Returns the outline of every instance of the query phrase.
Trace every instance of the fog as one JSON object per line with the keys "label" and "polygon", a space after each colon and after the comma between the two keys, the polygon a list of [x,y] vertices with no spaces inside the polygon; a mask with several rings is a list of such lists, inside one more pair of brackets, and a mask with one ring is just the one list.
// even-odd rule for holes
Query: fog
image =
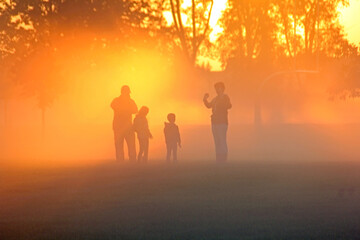
{"label": "fog", "polygon": [[[322,75],[312,77],[302,74],[296,76],[288,75],[271,80],[260,90],[251,77],[241,77],[231,74],[198,69],[192,70],[180,61],[172,62],[166,54],[160,53],[144,46],[133,52],[117,52],[102,51],[91,56],[81,48],[81,38],[78,42],[63,46],[63,51],[54,58],[58,71],[54,79],[51,93],[56,95],[54,102],[45,110],[45,121],[43,127],[41,111],[38,107],[38,99],[26,96],[27,86],[14,85],[7,99],[1,101],[1,121],[0,156],[2,163],[29,165],[38,164],[85,164],[104,161],[114,161],[114,148],[112,126],[113,113],[110,107],[111,100],[119,95],[121,86],[125,84],[130,86],[133,98],[139,107],[147,105],[150,109],[148,119],[154,138],[150,143],[150,161],[165,161],[165,146],[163,129],[167,114],[171,112],[176,114],[182,138],[183,146],[179,153],[180,161],[212,161],[214,157],[214,150],[210,124],[211,111],[204,107],[202,101],[203,94],[208,92],[212,98],[216,95],[212,85],[218,81],[224,81],[233,106],[229,113],[230,125],[228,135],[231,161],[275,160],[294,161],[330,160],[343,161],[356,160],[360,155],[357,145],[360,135],[360,127],[359,100],[350,99],[344,100],[330,99],[331,80]],[[43,73],[44,64],[49,59],[39,54],[22,73],[24,77],[33,80],[39,78],[39,72]],[[262,124],[254,125],[254,107],[256,98],[260,99]],[[82,66],[84,62],[89,63],[90,68]],[[45,74],[44,79],[51,78]]]}

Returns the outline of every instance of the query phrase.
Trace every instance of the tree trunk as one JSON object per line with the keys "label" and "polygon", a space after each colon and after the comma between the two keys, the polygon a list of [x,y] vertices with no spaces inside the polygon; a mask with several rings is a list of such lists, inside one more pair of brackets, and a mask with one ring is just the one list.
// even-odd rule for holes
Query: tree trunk
{"label": "tree trunk", "polygon": [[297,34],[297,28],[296,30],[297,24],[297,19],[295,13],[296,10],[294,6],[294,16],[293,14],[294,18],[294,44],[293,42],[294,50],[294,68],[296,71],[297,67],[297,42],[296,38]]}
{"label": "tree trunk", "polygon": [[192,48],[192,53],[191,60],[193,65],[195,65],[197,52],[197,45],[196,28],[196,24],[195,7],[195,0],[192,0],[192,19],[193,31]]}
{"label": "tree trunk", "polygon": [[171,5],[171,9],[173,18],[178,34],[183,50],[185,56],[187,60],[190,60],[189,51],[186,40],[184,27],[183,26],[181,14],[181,9],[180,11],[181,5],[179,0],[176,0],[175,4],[174,5],[173,0],[170,1]]}
{"label": "tree trunk", "polygon": [[316,70],[319,71],[319,20],[320,22],[319,15],[320,10],[319,7],[319,0],[317,0],[316,13]]}
{"label": "tree trunk", "polygon": [[192,36],[185,31],[182,20],[181,13],[181,4],[180,0],[170,0],[170,6],[175,28],[179,37],[183,52],[186,58],[192,66],[195,66],[198,52],[200,46],[203,40],[204,40],[209,29],[209,23],[212,12],[213,6],[213,0],[210,3],[210,7],[207,19],[206,19],[204,32],[202,33],[197,29],[196,24],[196,19],[197,13],[196,4],[195,0],[191,0],[191,9],[192,31]]}

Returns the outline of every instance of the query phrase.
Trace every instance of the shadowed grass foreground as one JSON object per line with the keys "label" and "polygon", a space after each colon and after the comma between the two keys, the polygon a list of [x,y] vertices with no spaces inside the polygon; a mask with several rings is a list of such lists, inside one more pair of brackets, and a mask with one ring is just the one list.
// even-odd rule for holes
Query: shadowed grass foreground
{"label": "shadowed grass foreground", "polygon": [[158,164],[139,165],[123,164],[110,164],[88,168],[36,169],[13,169],[0,171],[0,239],[240,239],[360,239],[360,164],[324,163],[271,163],[231,163],[225,164],[203,163],[190,163],[174,165]]}

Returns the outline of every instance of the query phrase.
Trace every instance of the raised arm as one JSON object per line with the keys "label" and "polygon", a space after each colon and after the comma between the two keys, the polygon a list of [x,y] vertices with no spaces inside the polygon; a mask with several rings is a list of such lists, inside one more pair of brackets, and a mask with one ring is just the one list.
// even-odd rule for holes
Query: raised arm
{"label": "raised arm", "polygon": [[203,100],[204,104],[207,108],[211,108],[212,106],[212,102],[210,102],[208,101],[209,95],[207,92],[204,96]]}

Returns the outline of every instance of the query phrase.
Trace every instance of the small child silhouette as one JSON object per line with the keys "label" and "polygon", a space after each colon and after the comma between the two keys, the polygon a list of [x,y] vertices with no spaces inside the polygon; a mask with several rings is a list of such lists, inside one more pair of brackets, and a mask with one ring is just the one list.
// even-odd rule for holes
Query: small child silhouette
{"label": "small child silhouette", "polygon": [[143,105],[134,119],[134,124],[133,124],[135,132],[137,133],[137,135],[139,143],[139,147],[138,162],[147,162],[148,158],[149,141],[150,140],[148,139],[153,137],[149,129],[148,122],[146,117],[149,111],[149,108]]}
{"label": "small child silhouette", "polygon": [[171,153],[173,156],[173,161],[176,162],[177,160],[177,147],[178,145],[181,149],[181,142],[179,130],[178,126],[175,124],[176,116],[173,112],[167,115],[167,118],[169,122],[165,122],[164,134],[167,148],[167,154],[166,159],[169,163],[171,157]]}

